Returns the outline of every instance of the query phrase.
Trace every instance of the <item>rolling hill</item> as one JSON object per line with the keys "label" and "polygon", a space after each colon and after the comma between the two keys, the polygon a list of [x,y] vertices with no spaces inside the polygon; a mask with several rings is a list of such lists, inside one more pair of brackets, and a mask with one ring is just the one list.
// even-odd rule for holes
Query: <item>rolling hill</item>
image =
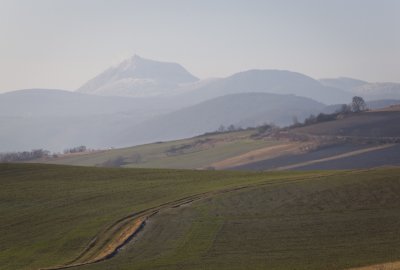
{"label": "rolling hill", "polygon": [[360,137],[373,138],[400,137],[400,119],[400,110],[390,111],[377,111],[370,111],[352,114],[336,121],[330,121],[307,126],[294,129],[292,132],[316,135]]}
{"label": "rolling hill", "polygon": [[400,112],[396,107],[385,109],[354,114],[341,119],[295,128],[263,131],[259,129],[211,134],[176,141],[162,142],[132,147],[83,154],[75,156],[62,156],[58,158],[38,161],[49,163],[91,166],[137,167],[204,169],[267,170],[343,169],[368,168],[388,165],[395,166],[400,165],[400,153],[399,149],[400,131],[398,127]]}
{"label": "rolling hill", "polygon": [[290,129],[279,136],[288,136],[302,141],[315,142],[314,146],[310,148],[310,150],[298,153],[290,153],[279,156],[267,156],[263,159],[258,160],[254,162],[250,161],[244,164],[231,164],[231,168],[239,170],[303,170],[324,169],[328,170],[343,169],[368,168],[382,166],[400,166],[400,129],[398,123],[400,123],[400,111],[397,106],[390,110],[382,110],[370,111],[352,114],[336,120],[318,123],[297,128]]}
{"label": "rolling hill", "polygon": [[186,103],[200,100],[204,100],[230,94],[256,92],[280,94],[292,94],[297,96],[301,96],[309,98],[325,104],[331,104],[348,102],[352,96],[345,91],[340,89],[324,86],[320,82],[300,73],[282,70],[249,70],[234,74],[226,78],[222,78],[211,82],[190,92],[183,93],[180,98]]}
{"label": "rolling hill", "polygon": [[192,169],[207,168],[213,163],[258,149],[281,144],[273,139],[256,139],[251,136],[256,130],[243,131],[209,134],[187,139],[167,142],[161,142],[136,146],[125,148],[100,151],[92,153],[84,153],[76,155],[62,155],[56,158],[32,161],[45,163],[88,166],[111,167],[156,168],[171,168]]}
{"label": "rolling hill", "polygon": [[177,105],[179,101],[170,102],[163,98],[143,98],[109,97],[57,90],[32,89],[12,92],[0,95],[0,122],[2,129],[0,136],[0,152],[13,151],[20,151],[41,148],[53,151],[58,151],[79,145],[85,145],[90,148],[99,149],[114,147],[129,146],[152,142],[178,139],[190,137],[216,130],[221,125],[233,125],[245,127],[259,125],[267,122],[282,125],[292,124],[294,116],[301,120],[313,113],[317,113],[323,109],[324,105],[310,99],[288,95],[281,95],[262,93],[248,93],[224,96],[209,100],[195,105],[182,108],[183,104]]}
{"label": "rolling hill", "polygon": [[5,270],[46,269],[61,269],[72,266],[78,270],[133,269],[302,269],[353,269],[357,267],[368,266],[384,269],[396,265],[400,259],[398,224],[400,220],[400,195],[399,169],[386,169],[320,172],[282,172],[266,173],[171,170],[93,168],[32,164],[0,164],[0,212],[2,219],[0,230],[0,266]]}
{"label": "rolling hill", "polygon": [[267,123],[273,123],[280,126],[289,125],[293,123],[293,118],[297,117],[300,121],[311,114],[317,113],[323,109],[324,105],[307,98],[290,95],[282,95],[262,93],[243,93],[223,96],[213,99],[157,117],[126,130],[121,139],[125,145],[131,145],[136,142],[145,143],[191,137],[207,132],[216,131],[221,124],[227,126],[232,124],[241,127],[250,127],[260,125]]}
{"label": "rolling hill", "polygon": [[29,89],[0,94],[0,152],[29,150],[35,148],[41,148],[56,151],[61,151],[66,148],[84,144],[93,148],[113,146],[110,138],[116,133],[121,132],[128,126],[137,124],[156,115],[171,111],[170,105],[157,99],[136,99],[123,97],[105,97],[60,90],[36,89]]}

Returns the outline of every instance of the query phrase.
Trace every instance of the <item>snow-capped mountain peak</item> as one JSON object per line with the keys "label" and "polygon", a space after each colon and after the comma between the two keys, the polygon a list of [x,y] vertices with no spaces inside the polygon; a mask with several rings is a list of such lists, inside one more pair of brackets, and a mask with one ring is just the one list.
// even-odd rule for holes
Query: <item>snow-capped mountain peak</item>
{"label": "snow-capped mountain peak", "polygon": [[199,80],[177,63],[161,62],[143,58],[135,54],[118,65],[110,68],[86,83],[76,91],[85,93],[115,96],[134,96],[139,97],[168,95],[172,91],[178,89],[180,85],[195,82]]}

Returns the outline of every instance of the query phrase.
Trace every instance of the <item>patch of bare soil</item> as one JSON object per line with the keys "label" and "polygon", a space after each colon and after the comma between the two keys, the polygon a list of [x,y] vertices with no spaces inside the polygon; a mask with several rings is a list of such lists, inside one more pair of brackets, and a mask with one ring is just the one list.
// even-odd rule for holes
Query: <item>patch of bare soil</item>
{"label": "patch of bare soil", "polygon": [[222,169],[234,167],[254,162],[268,159],[277,157],[282,155],[295,154],[301,153],[312,146],[315,143],[306,142],[308,143],[294,142],[289,142],[279,145],[269,146],[259,149],[248,152],[244,154],[213,163],[210,166],[216,169]]}
{"label": "patch of bare soil", "polygon": [[390,262],[388,263],[378,264],[367,266],[352,268],[346,270],[400,270],[400,262]]}

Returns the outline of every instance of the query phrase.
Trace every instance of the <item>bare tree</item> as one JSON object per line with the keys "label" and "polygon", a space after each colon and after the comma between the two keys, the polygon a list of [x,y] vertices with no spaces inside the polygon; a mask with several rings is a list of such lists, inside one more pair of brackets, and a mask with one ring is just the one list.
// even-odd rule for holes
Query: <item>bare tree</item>
{"label": "bare tree", "polygon": [[367,108],[367,106],[363,98],[358,96],[354,96],[352,100],[352,104],[351,105],[353,112],[358,112],[365,111]]}

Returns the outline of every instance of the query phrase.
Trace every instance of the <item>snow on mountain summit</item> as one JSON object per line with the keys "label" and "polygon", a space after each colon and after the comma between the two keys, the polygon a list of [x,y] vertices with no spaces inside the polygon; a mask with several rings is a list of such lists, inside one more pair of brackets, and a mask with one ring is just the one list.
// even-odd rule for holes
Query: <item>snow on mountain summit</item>
{"label": "snow on mountain summit", "polygon": [[113,96],[126,96],[143,97],[167,95],[179,88],[180,85],[199,81],[196,77],[191,74],[180,65],[176,63],[162,62],[147,59],[136,55],[125,60],[118,65],[108,69],[94,78],[90,80],[77,90],[79,92],[93,94]]}

